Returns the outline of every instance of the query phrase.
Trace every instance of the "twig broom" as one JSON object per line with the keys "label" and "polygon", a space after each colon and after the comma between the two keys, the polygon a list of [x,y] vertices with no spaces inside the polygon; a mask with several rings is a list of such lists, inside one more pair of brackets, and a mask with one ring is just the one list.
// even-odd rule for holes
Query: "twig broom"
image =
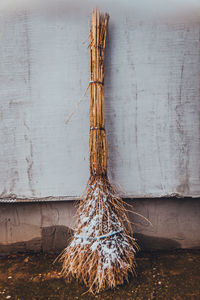
{"label": "twig broom", "polygon": [[90,175],[85,196],[80,202],[77,212],[77,223],[74,235],[72,240],[68,247],[62,252],[63,267],[62,271],[65,278],[69,281],[74,277],[79,280],[89,287],[90,292],[95,293],[107,288],[112,288],[123,283],[128,280],[128,273],[135,273],[135,252],[138,247],[132,236],[132,229],[131,224],[127,217],[126,210],[123,205],[123,201],[116,192],[114,188],[109,182],[107,175],[107,148],[105,128],[104,101],[104,58],[106,38],[109,15],[100,13],[96,8],[92,13],[91,19],[90,42],[91,77],[90,86],[90,126],[89,149],[89,157]]}

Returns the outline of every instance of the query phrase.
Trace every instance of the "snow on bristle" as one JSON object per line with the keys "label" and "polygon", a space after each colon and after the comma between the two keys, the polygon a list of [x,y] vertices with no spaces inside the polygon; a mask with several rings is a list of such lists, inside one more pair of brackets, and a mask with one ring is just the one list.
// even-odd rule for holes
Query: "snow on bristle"
{"label": "snow on bristle", "polygon": [[96,178],[89,182],[85,198],[81,201],[77,212],[78,214],[77,223],[73,238],[71,242],[64,252],[62,257],[63,261],[63,274],[69,281],[74,277],[85,283],[89,287],[91,292],[98,292],[107,287],[113,287],[124,282],[124,280],[128,280],[128,272],[135,273],[135,254],[138,247],[134,240],[130,235],[129,227],[130,223],[126,217],[126,211],[123,205],[123,202],[119,196],[114,194],[114,190],[107,179]]}
{"label": "snow on bristle", "polygon": [[[101,225],[104,227],[104,230],[108,230],[108,227],[113,228],[117,228],[118,231],[122,226],[122,225],[117,216],[114,212],[110,209],[109,224],[104,221],[105,217],[105,212],[109,210],[109,206],[111,205],[109,202],[110,195],[105,193],[100,184],[98,182],[98,185],[94,185],[92,186],[93,190],[93,197],[86,202],[81,210],[81,214],[80,214],[78,227],[79,237],[82,235],[83,237],[87,236],[90,237],[93,233],[93,237],[97,237],[99,233],[99,229]],[[101,202],[103,202],[104,208],[103,210],[101,206],[100,205]],[[107,218],[108,220],[108,216],[106,216]]]}
{"label": "snow on bristle", "polygon": [[130,246],[127,239],[123,235],[118,236],[114,236],[108,240],[109,239],[103,240],[98,240],[93,243],[90,247],[91,252],[92,251],[96,251],[98,252],[98,256],[102,258],[101,261],[101,268],[99,268],[103,270],[107,269],[112,268],[112,265],[118,262],[121,266],[121,257],[124,253]]}
{"label": "snow on bristle", "polygon": [[[78,225],[74,238],[69,247],[79,247],[83,250],[87,245],[91,252],[96,252],[99,257],[101,262],[101,266],[98,270],[104,270],[112,267],[112,265],[118,262],[120,266],[125,265],[121,261],[121,257],[125,252],[129,250],[130,244],[129,240],[125,236],[123,232],[116,234],[114,233],[118,231],[122,231],[123,225],[115,211],[111,211],[108,219],[108,215],[105,216],[105,212],[109,210],[109,206],[111,205],[110,200],[113,196],[113,192],[109,193],[109,189],[107,194],[104,192],[103,185],[101,182],[96,181],[94,185],[94,182],[89,188],[88,195],[91,188],[93,192],[92,198],[86,201],[79,217],[79,221]],[[99,204],[102,200],[105,209],[99,209]],[[109,234],[108,236],[105,234]],[[115,234],[112,236],[110,235]]]}

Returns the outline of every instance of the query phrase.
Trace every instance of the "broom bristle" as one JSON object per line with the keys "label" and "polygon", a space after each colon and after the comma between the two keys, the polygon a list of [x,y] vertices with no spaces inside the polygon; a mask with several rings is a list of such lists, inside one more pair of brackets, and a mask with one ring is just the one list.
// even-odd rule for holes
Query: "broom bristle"
{"label": "broom bristle", "polygon": [[104,56],[107,27],[109,18],[108,14],[102,14],[97,10],[93,10],[92,14],[90,36],[91,40],[90,47],[91,69],[90,104],[90,128],[89,151],[90,174],[85,197],[80,203],[77,213],[77,223],[73,239],[69,245],[62,253],[63,267],[62,271],[65,278],[69,281],[73,278],[85,283],[89,288],[90,292],[95,293],[107,288],[112,288],[123,283],[128,280],[128,275],[135,272],[135,253],[138,248],[137,244],[132,237],[132,228],[131,223],[128,219],[125,208],[123,204],[123,200],[119,197],[114,188],[109,182],[107,176],[107,151],[105,127],[104,102]]}
{"label": "broom bristle", "polygon": [[114,189],[106,177],[98,176],[92,177],[89,180],[86,196],[80,203],[77,214],[78,220],[75,232],[73,239],[69,245],[64,251],[61,257],[63,261],[63,274],[68,281],[75,277],[89,287],[90,292],[95,293],[107,288],[113,288],[124,283],[124,281],[128,281],[128,275],[135,272],[135,253],[138,248],[137,244],[130,234],[132,229],[131,224],[127,217],[125,208],[122,199],[116,194]]}

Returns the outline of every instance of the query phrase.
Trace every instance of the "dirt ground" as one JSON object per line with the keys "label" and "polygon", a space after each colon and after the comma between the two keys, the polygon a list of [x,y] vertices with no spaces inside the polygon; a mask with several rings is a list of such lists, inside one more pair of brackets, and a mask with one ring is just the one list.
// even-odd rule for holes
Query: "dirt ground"
{"label": "dirt ground", "polygon": [[87,288],[77,282],[65,283],[60,273],[61,265],[58,263],[52,264],[57,255],[44,254],[40,253],[36,254],[18,254],[0,258],[0,299],[32,300],[37,299],[57,299],[61,300],[82,299],[86,300],[95,299],[110,299],[115,300],[142,299],[146,300],[151,299],[175,300],[192,299],[196,300],[200,299],[200,251],[185,251],[164,252],[140,253],[137,258],[137,277],[131,278],[129,282],[113,290],[109,290],[94,296],[87,293]]}

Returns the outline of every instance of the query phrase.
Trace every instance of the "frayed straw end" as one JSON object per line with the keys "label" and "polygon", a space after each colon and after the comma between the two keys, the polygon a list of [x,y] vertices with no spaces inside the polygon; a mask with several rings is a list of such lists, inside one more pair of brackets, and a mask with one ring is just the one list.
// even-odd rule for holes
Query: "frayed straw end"
{"label": "frayed straw end", "polygon": [[63,267],[62,272],[67,281],[71,281],[73,278],[78,280],[88,286],[91,293],[96,293],[108,288],[113,288],[126,282],[130,273],[135,274],[136,263],[135,258],[135,254],[139,247],[131,235],[130,229],[132,230],[131,225],[126,214],[126,210],[120,197],[116,194],[114,189],[106,177],[99,176],[90,178],[85,198],[81,202],[78,210],[77,225],[72,241],[64,251],[60,258],[63,262]]}

